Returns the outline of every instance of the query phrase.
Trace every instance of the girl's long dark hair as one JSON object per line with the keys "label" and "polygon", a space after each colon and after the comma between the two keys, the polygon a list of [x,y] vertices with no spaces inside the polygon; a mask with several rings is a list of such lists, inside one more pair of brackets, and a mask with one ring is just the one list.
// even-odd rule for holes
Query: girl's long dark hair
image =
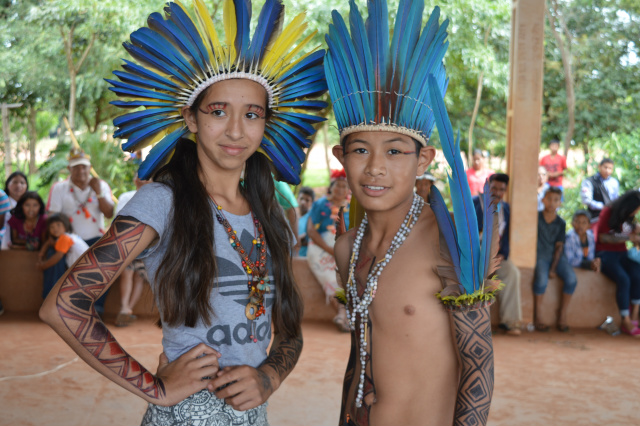
{"label": "girl's long dark hair", "polygon": [[45,214],[45,207],[44,203],[42,199],[38,193],[34,191],[26,191],[18,201],[15,207],[11,211],[11,215],[16,217],[17,219],[24,220],[26,219],[23,209],[23,205],[27,200],[32,199],[36,200],[40,204],[39,213],[40,217]]}
{"label": "girl's long dark hair", "polygon": [[619,232],[622,231],[622,226],[625,222],[632,223],[634,219],[633,214],[640,206],[640,192],[636,190],[629,190],[624,194],[610,204],[611,211],[611,215],[609,219],[609,226],[611,229]]}
{"label": "girl's long dark hair", "polygon": [[[154,177],[154,181],[163,183],[171,188],[173,195],[173,208],[170,222],[172,226],[166,252],[157,273],[158,302],[164,321],[173,326],[184,324],[189,327],[194,327],[199,319],[210,326],[213,313],[209,300],[216,275],[214,237],[214,215],[208,193],[199,178],[199,165],[195,143],[187,139],[181,139],[170,162],[159,170]],[[299,335],[303,308],[302,300],[293,278],[291,258],[292,235],[281,208],[276,200],[274,184],[268,159],[263,154],[256,152],[246,161],[245,180],[241,192],[248,201],[252,211],[262,225],[270,254],[276,289],[273,310],[273,319],[276,329],[286,337],[295,337]],[[200,104],[198,98],[193,106]]]}

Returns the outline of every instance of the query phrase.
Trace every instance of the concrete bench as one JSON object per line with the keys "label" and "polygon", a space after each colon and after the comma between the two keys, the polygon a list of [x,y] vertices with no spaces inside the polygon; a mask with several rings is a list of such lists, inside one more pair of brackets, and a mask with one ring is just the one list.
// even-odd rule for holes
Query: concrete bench
{"label": "concrete bench", "polygon": [[[38,254],[34,252],[8,250],[0,252],[0,298],[7,312],[37,312],[41,304],[42,274],[35,266]],[[615,284],[601,274],[596,274],[590,271],[576,269],[578,284],[569,310],[569,325],[573,327],[595,327],[601,324],[608,314],[620,321],[615,299]],[[293,272],[303,298],[305,307],[304,320],[331,320],[335,314],[332,308],[327,304],[323,290],[309,269],[306,259],[293,258]],[[548,324],[555,324],[561,298],[562,282],[558,279],[550,279],[546,293],[541,320]],[[522,275],[521,290],[524,323],[533,321],[533,294],[532,289],[533,271],[529,269],[521,269]],[[150,289],[146,287],[134,311],[139,316],[158,316]],[[120,303],[120,290],[119,283],[115,283],[110,290],[105,306],[105,312],[108,319],[118,314]],[[498,324],[498,302],[492,309],[492,323]]]}
{"label": "concrete bench", "polygon": [[[0,298],[6,311],[13,312],[36,313],[42,304],[42,272],[35,267],[38,253],[19,250],[0,251]],[[305,259],[293,258],[293,265],[294,275],[301,291],[305,306],[304,320],[331,320],[335,314],[330,306],[326,305],[324,293],[312,274]],[[136,315],[147,317],[157,317],[158,315],[150,288],[146,286],[140,300],[134,309]],[[119,311],[120,305],[120,287],[118,281],[110,289],[105,305],[106,318],[115,317]]]}

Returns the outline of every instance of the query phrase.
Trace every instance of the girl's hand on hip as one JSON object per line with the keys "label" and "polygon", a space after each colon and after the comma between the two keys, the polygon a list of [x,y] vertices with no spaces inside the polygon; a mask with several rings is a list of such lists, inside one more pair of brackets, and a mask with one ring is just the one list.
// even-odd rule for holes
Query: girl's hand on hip
{"label": "girl's hand on hip", "polygon": [[222,354],[202,343],[182,355],[170,363],[164,352],[160,355],[158,369],[156,375],[157,379],[163,383],[165,393],[164,397],[158,402],[154,402],[155,404],[165,406],[175,405],[194,393],[207,388],[212,392],[214,388],[211,385],[211,378],[215,377],[219,370],[219,365],[218,361]]}
{"label": "girl's hand on hip", "polygon": [[271,377],[261,370],[245,365],[240,366],[226,367],[223,370],[219,371],[216,378],[210,382],[216,390],[215,393],[218,398],[222,399],[233,408],[240,411],[245,411],[256,407],[266,402],[274,391]]}

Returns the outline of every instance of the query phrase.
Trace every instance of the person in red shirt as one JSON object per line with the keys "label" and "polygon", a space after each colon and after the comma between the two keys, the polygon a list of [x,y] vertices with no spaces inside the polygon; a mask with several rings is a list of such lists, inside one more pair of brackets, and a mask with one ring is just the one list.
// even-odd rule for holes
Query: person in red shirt
{"label": "person in red shirt", "polygon": [[640,330],[638,323],[640,308],[640,265],[629,258],[627,254],[626,240],[636,244],[640,244],[640,226],[633,221],[640,210],[640,193],[636,190],[631,190],[601,210],[597,227],[596,246],[596,256],[602,259],[601,272],[617,284],[616,299],[622,320],[621,329],[624,333],[640,338]]}
{"label": "person in red shirt", "polygon": [[548,185],[558,187],[562,190],[563,186],[563,173],[567,168],[566,157],[562,155],[558,154],[559,146],[559,141],[556,138],[549,143],[550,154],[543,157],[540,160],[539,164],[547,170]]}
{"label": "person in red shirt", "polygon": [[485,161],[484,154],[482,150],[477,149],[473,151],[473,157],[471,167],[468,168],[466,172],[468,181],[472,196],[478,195],[483,188],[486,181],[489,177],[495,173],[492,169],[485,167]]}

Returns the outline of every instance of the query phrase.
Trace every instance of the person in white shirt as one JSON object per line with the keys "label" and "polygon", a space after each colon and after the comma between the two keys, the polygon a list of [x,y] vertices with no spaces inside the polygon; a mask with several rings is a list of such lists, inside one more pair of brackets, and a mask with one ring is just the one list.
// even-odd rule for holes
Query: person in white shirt
{"label": "person in white shirt", "polygon": [[[92,177],[90,157],[80,149],[71,149],[68,160],[69,179],[56,183],[51,188],[46,209],[48,214],[57,213],[63,213],[68,217],[75,233],[85,241],[87,245],[91,246],[99,240],[104,233],[104,219],[113,217],[114,211],[111,190],[108,184],[97,177]],[[44,271],[44,285],[53,287],[57,281],[65,272],[67,268],[66,261],[63,259]],[[105,293],[95,304],[96,311],[101,315],[104,310]],[[45,257],[48,258],[54,255],[55,251],[49,250]]]}
{"label": "person in white shirt", "polygon": [[54,184],[50,192],[47,207],[49,213],[63,213],[69,217],[75,232],[90,246],[98,240],[104,233],[104,219],[113,217],[114,211],[114,205],[112,201],[111,190],[108,184],[97,177],[92,177],[90,173],[91,168],[90,157],[81,150],[72,150],[69,157],[69,179]]}

